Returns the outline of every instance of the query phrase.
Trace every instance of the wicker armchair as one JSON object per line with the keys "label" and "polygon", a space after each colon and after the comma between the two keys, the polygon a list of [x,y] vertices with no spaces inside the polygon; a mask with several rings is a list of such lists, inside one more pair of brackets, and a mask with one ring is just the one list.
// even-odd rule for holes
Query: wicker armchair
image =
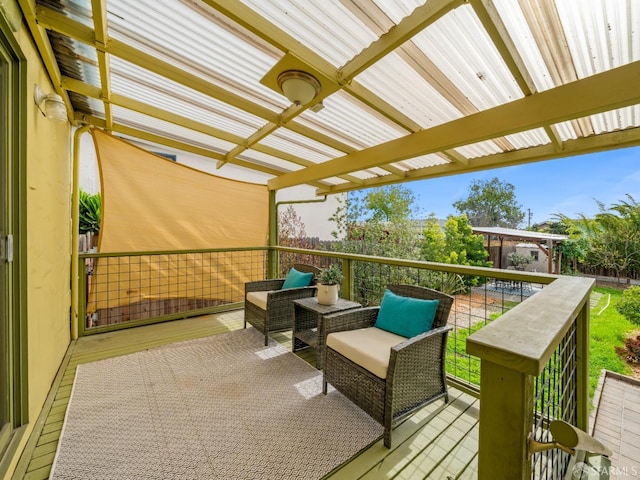
{"label": "wicker armchair", "polygon": [[[244,329],[248,323],[265,335],[265,346],[268,345],[268,333],[292,330],[292,309],[291,300],[313,297],[316,293],[316,277],[320,271],[317,267],[303,264],[296,264],[292,267],[303,273],[313,273],[314,277],[309,287],[282,289],[285,279],[272,279],[245,283],[245,290]],[[263,305],[259,305],[246,298],[250,292],[257,293],[267,300]]]}
{"label": "wicker armchair", "polygon": [[409,338],[399,337],[401,343],[391,347],[385,378],[380,377],[339,353],[326,343],[333,332],[373,328],[374,333],[381,331],[374,327],[380,307],[368,307],[330,315],[324,318],[325,335],[323,391],[326,395],[328,382],[384,426],[384,445],[391,449],[391,432],[397,421],[411,414],[428,403],[443,397],[448,402],[445,365],[445,357],[448,332],[452,328],[446,324],[453,301],[451,296],[428,288],[406,285],[389,285],[388,289],[398,295],[423,299],[438,299],[439,303],[431,331]]}

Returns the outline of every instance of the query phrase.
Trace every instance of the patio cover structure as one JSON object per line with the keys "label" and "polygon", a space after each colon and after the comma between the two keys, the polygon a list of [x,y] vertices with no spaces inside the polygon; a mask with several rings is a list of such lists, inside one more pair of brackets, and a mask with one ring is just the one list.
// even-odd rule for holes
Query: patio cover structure
{"label": "patio cover structure", "polygon": [[[499,227],[472,227],[473,232],[477,234],[481,234],[487,237],[487,248],[490,249],[491,245],[491,238],[495,236],[499,241],[500,254],[499,255],[500,265],[495,265],[496,268],[504,268],[502,264],[502,249],[504,240],[511,240],[531,242],[535,244],[548,258],[548,273],[559,273],[560,258],[557,259],[555,270],[554,267],[554,248],[564,240],[570,238],[566,235],[554,234],[514,229]],[[546,246],[541,246],[543,242]]]}
{"label": "patio cover structure", "polygon": [[[163,0],[17,0],[57,93],[62,96],[70,120],[77,125],[91,124],[124,137],[175,148],[212,159],[224,177],[224,165],[231,164],[261,172],[271,191],[306,183],[326,194],[524,163],[640,144],[640,5],[634,0],[410,0],[404,1],[344,0],[301,1]],[[315,96],[299,106],[283,96],[277,77],[291,71],[312,75]]]}
{"label": "patio cover structure", "polygon": [[[252,179],[261,174],[272,228],[279,194],[293,185],[308,185],[321,195],[629,146],[640,144],[640,9],[637,0],[555,0],[384,1],[142,0],[5,0],[0,3],[0,102],[3,106],[1,154],[4,217],[0,218],[0,241],[14,248],[12,261],[1,262],[0,283],[6,285],[0,339],[2,390],[13,394],[0,397],[0,476],[26,468],[20,454],[37,447],[44,405],[54,405],[55,391],[49,391],[75,339],[73,318],[79,295],[77,239],[77,199],[77,147],[71,127],[91,125],[158,150],[158,145],[210,159],[222,176],[239,170]],[[480,358],[491,345],[482,374],[484,405],[480,424],[491,426],[511,417],[520,432],[515,436],[490,428],[479,429],[479,445],[501,445],[491,451],[480,447],[480,478],[496,478],[494,468],[507,467],[522,474],[528,465],[522,445],[531,429],[533,409],[520,406],[499,387],[500,378],[532,406],[532,383],[564,340],[568,325],[576,353],[576,424],[586,426],[589,295],[593,280],[561,276],[532,298],[467,338],[470,354]],[[34,102],[34,84],[60,96],[68,122],[53,121]],[[307,79],[301,86],[312,89],[311,97],[297,103],[283,95],[277,80],[292,71]],[[269,269],[280,250],[270,229],[269,245],[256,246],[271,255],[259,268]],[[541,274],[492,270],[480,275],[541,279]],[[527,325],[542,334],[530,335],[518,325],[533,318]],[[448,265],[446,269],[469,272],[470,267]],[[507,333],[492,336],[502,323]],[[0,249],[9,261],[11,248]]]}

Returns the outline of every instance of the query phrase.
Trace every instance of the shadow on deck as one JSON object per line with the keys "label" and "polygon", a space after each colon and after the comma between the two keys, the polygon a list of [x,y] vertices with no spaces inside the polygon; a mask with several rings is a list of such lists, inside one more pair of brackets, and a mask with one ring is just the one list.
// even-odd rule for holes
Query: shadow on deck
{"label": "shadow on deck", "polygon": [[[448,480],[477,478],[477,465],[479,400],[456,389],[450,389],[450,402],[446,405],[441,401],[434,402],[403,422],[394,432],[393,449],[389,450],[379,441],[324,478],[335,480],[374,479],[412,479],[427,478]],[[219,334],[243,328],[243,310],[229,312],[88,336],[72,342],[16,471],[15,480],[43,480],[49,477],[75,377],[76,367],[81,364],[136,352],[175,342]],[[288,348],[292,347],[290,333],[273,334],[273,338]],[[315,366],[315,353],[306,350],[295,353],[309,363]]]}

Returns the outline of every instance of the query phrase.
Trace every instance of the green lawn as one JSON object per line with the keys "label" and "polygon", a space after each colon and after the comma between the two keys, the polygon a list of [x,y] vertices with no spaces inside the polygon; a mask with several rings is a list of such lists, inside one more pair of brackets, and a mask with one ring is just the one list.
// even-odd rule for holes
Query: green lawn
{"label": "green lawn", "polygon": [[602,294],[600,301],[591,309],[589,374],[590,380],[590,398],[594,393],[602,368],[627,375],[632,373],[631,368],[616,354],[615,347],[624,345],[624,339],[637,328],[627,320],[615,309],[615,305],[623,293],[619,290],[598,287],[594,290]]}
{"label": "green lawn", "polygon": [[[624,339],[637,328],[615,310],[615,305],[623,292],[615,289],[597,287],[595,291],[602,294],[600,301],[592,307],[590,327],[589,392],[592,399],[602,368],[627,375],[632,373],[631,368],[616,354],[615,347],[624,345]],[[466,338],[475,331],[481,328],[485,324],[478,324],[469,329],[462,328],[451,333],[448,340],[447,357],[447,369],[448,373],[475,384],[479,384],[480,378],[480,359],[466,355]],[[491,320],[495,319],[499,315],[492,315]]]}

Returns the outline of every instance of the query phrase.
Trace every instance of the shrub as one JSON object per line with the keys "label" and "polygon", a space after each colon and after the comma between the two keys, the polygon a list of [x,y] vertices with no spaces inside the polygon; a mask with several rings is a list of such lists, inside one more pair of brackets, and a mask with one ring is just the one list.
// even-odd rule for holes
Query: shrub
{"label": "shrub", "polygon": [[513,252],[508,255],[508,262],[512,265],[517,269],[521,268],[522,269],[532,261],[532,257],[515,252]]}
{"label": "shrub", "polygon": [[636,286],[633,286],[624,291],[619,301],[617,302],[616,307],[617,311],[625,317],[629,321],[636,325],[640,325],[640,287]]}
{"label": "shrub", "polygon": [[640,363],[640,335],[633,337],[627,337],[625,340],[625,347],[616,347],[616,352],[620,355],[627,361],[631,363]]}

